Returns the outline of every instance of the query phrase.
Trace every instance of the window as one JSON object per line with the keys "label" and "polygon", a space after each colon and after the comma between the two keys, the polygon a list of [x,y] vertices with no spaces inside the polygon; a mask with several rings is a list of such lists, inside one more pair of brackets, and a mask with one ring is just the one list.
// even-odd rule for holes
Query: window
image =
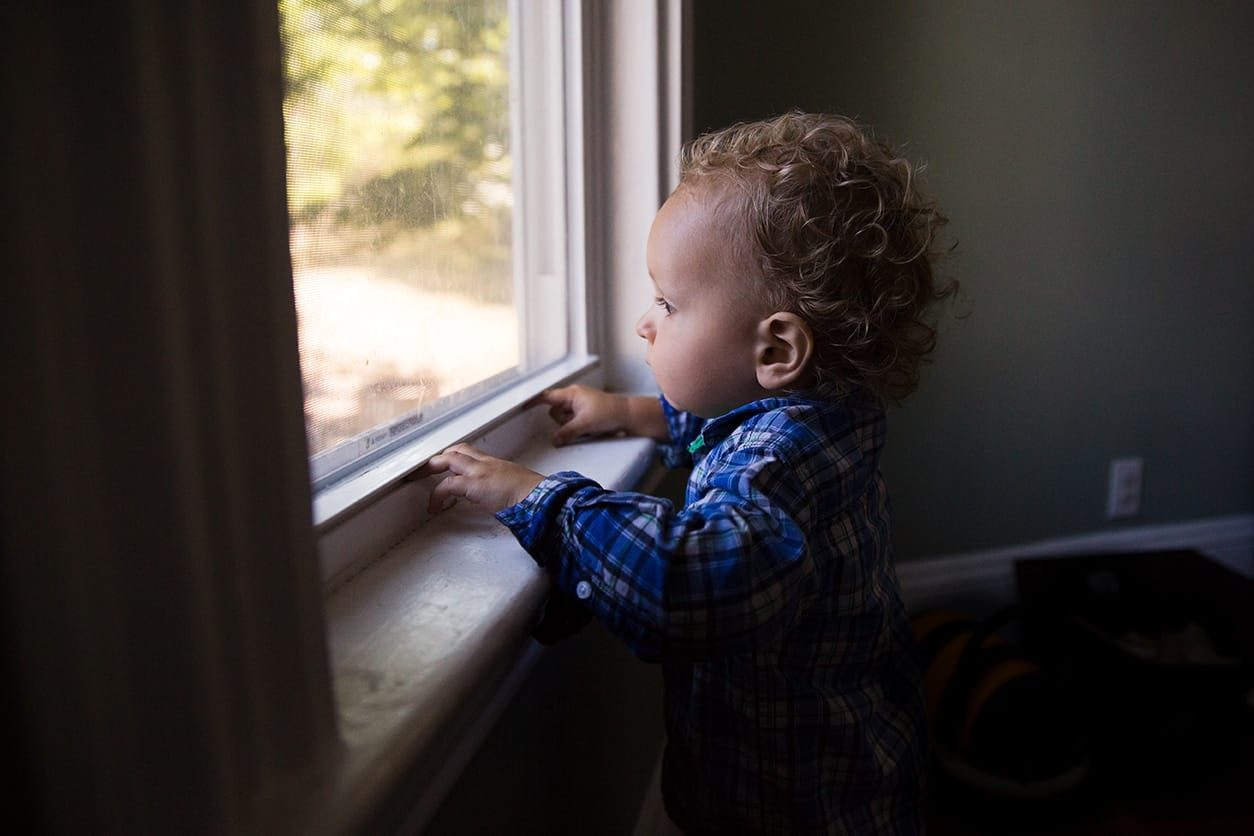
{"label": "window", "polygon": [[[563,16],[561,3],[500,0],[281,0],[291,246],[311,472],[319,494],[358,478],[383,458],[408,450],[405,462],[386,470],[391,474],[418,465],[425,454],[412,445],[465,410],[518,384],[549,385],[552,380],[536,374],[585,349],[571,323],[567,242],[580,237],[570,227],[569,147],[564,86]],[[315,513],[321,520],[372,487],[356,483],[346,497]]]}
{"label": "window", "polygon": [[[58,831],[89,832],[116,830],[120,821],[144,821],[155,831],[185,830],[190,819],[245,833],[275,822],[288,830],[333,833],[393,831],[405,815],[416,830],[463,765],[476,728],[487,728],[507,696],[496,694],[533,607],[483,593],[485,579],[500,591],[519,577],[484,571],[470,586],[442,593],[472,604],[438,617],[408,579],[382,578],[409,610],[380,612],[370,597],[349,601],[371,576],[333,596],[319,586],[308,529],[308,487],[290,294],[273,284],[287,255],[288,223],[277,211],[285,189],[274,164],[283,144],[274,0],[253,4],[145,3],[120,11],[104,4],[4,3],[6,73],[5,112],[15,126],[4,162],[12,200],[5,355],[24,360],[7,403],[3,549],[6,559],[3,589],[14,629],[6,657],[28,774],[41,780],[26,807]],[[594,204],[612,238],[589,245],[599,285],[629,282],[634,309],[644,272],[622,254],[639,252],[657,203],[657,133],[647,97],[656,91],[656,5],[571,3],[569,14],[586,13],[584,36],[614,36],[613,48],[584,45],[591,60],[617,60],[618,72],[589,72],[586,101],[620,118],[589,125],[590,148],[613,143],[613,154],[591,155],[617,167],[587,178],[601,189]],[[583,210],[544,178],[550,193],[516,184],[515,205],[551,206],[525,236],[512,238],[512,269],[557,276],[560,293],[583,240],[566,221]],[[532,387],[580,362],[582,301],[575,301],[565,359],[517,376]],[[334,661],[325,627],[344,630],[372,667]],[[442,636],[496,641],[506,652],[449,653]],[[547,161],[579,153],[572,143],[526,141],[526,153]],[[553,34],[548,4],[527,0],[520,24]],[[537,107],[528,128],[576,123],[569,113]],[[549,68],[563,53],[542,51],[513,64]],[[630,79],[644,99],[614,96],[616,78]],[[529,285],[523,306],[543,310],[550,301]],[[324,527],[318,540],[346,540],[347,525]],[[114,195],[107,211],[82,214],[104,194]],[[530,326],[532,311],[519,343],[551,336]],[[515,184],[525,160],[512,139]],[[361,527],[381,544],[375,555],[397,541]],[[586,449],[562,448],[578,468]],[[510,402],[507,384],[486,405]],[[375,562],[372,571],[396,569],[397,560]],[[534,571],[520,585],[543,591]],[[579,108],[585,92],[577,87],[567,101]],[[619,327],[629,337],[636,310]],[[359,682],[404,689],[353,688]],[[440,568],[426,553],[414,562]],[[401,489],[371,504],[387,506]]]}

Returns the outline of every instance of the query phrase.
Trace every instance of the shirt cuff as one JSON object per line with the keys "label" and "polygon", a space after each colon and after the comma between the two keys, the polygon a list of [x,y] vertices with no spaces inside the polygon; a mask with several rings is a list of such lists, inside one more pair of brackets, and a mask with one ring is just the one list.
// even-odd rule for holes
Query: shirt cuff
{"label": "shirt cuff", "polygon": [[560,528],[557,524],[557,519],[566,501],[574,492],[585,487],[598,487],[596,482],[576,472],[564,471],[545,477],[522,501],[495,514],[496,519],[509,528],[522,547],[528,552],[539,565],[544,566],[556,559],[557,549],[547,542],[548,538],[560,537]]}

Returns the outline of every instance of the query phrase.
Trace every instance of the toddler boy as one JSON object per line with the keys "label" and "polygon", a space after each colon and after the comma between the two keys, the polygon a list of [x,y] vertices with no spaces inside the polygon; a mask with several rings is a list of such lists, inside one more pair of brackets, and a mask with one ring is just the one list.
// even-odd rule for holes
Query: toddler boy
{"label": "toddler boy", "polygon": [[936,334],[924,317],[930,304],[952,291],[932,280],[937,233],[945,219],[918,190],[912,166],[849,119],[794,111],[772,120],[739,125],[698,138],[683,151],[681,183],[657,213],[646,248],[655,301],[637,324],[661,397],[625,396],[573,385],[542,395],[558,425],[555,443],[619,431],[656,438],[669,466],[692,466],[684,507],[636,493],[610,492],[575,472],[542,475],[460,444],[431,459],[430,472],[449,474],[432,490],[431,509],[437,512],[452,497],[465,497],[493,512],[552,576],[558,593],[574,597],[640,657],[663,664],[668,741],[663,761],[663,795],[669,816],[686,834],[918,833],[925,740],[917,661],[891,558],[887,492],[877,466],[885,435],[884,405],[911,392]]}

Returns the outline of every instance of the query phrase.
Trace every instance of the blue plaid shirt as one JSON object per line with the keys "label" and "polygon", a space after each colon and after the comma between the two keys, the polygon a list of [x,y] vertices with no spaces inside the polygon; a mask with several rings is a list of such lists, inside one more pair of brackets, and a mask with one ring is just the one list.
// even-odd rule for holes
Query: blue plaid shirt
{"label": "blue plaid shirt", "polygon": [[682,510],[666,500],[635,493],[607,491],[578,473],[562,472],[548,478],[521,503],[497,514],[565,594],[573,595],[642,659],[663,663],[668,738],[663,767],[663,794],[670,816],[688,833],[918,833],[925,731],[913,640],[891,561],[887,494],[877,466],[886,428],[882,409],[848,398],[836,403],[790,397],[757,401],[707,422],[663,404],[673,441],[662,450],[667,465],[693,467]]}

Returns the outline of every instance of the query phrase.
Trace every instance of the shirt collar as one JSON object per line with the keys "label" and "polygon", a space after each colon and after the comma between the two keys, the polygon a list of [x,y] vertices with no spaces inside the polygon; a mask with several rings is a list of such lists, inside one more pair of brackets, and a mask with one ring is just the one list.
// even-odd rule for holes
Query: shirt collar
{"label": "shirt collar", "polygon": [[698,436],[689,446],[689,452],[697,462],[748,419],[756,415],[791,405],[815,402],[801,396],[783,396],[763,399],[749,403],[722,415],[707,420]]}
{"label": "shirt collar", "polygon": [[696,439],[689,445],[688,452],[692,455],[694,463],[699,461],[738,427],[753,416],[789,406],[810,405],[821,409],[844,408],[848,409],[877,408],[870,399],[857,393],[849,393],[833,400],[819,399],[798,394],[785,395],[758,400],[706,421]]}

